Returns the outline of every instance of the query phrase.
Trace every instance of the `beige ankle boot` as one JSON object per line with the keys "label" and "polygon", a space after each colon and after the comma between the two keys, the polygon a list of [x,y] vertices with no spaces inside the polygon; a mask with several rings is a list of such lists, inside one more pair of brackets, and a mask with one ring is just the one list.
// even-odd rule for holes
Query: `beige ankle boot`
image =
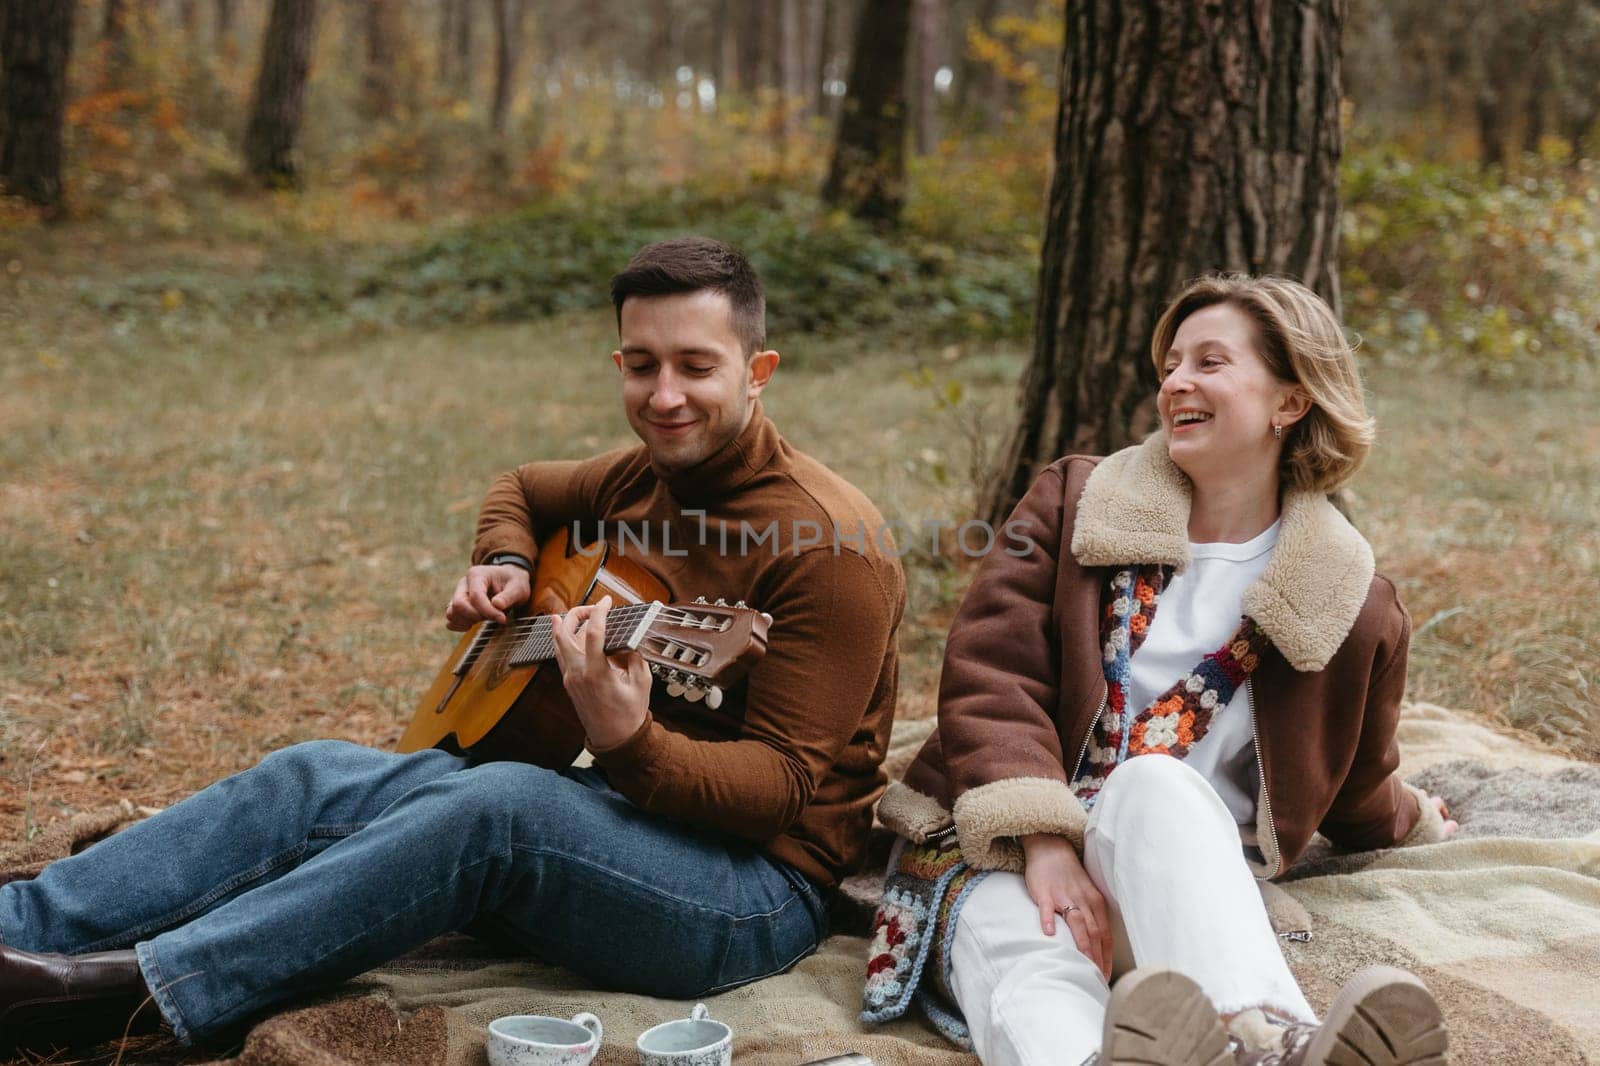
{"label": "beige ankle boot", "polygon": [[1422,981],[1404,970],[1382,966],[1361,970],[1342,986],[1320,1026],[1298,1023],[1276,1026],[1275,1038],[1264,1042],[1237,1018],[1231,1043],[1238,1066],[1444,1066],[1448,1040],[1443,1015]]}
{"label": "beige ankle boot", "polygon": [[1230,1066],[1233,1061],[1226,1031],[1211,1001],[1193,980],[1173,970],[1143,969],[1128,973],[1113,986],[1106,1017],[1100,1061],[1105,1066]]}

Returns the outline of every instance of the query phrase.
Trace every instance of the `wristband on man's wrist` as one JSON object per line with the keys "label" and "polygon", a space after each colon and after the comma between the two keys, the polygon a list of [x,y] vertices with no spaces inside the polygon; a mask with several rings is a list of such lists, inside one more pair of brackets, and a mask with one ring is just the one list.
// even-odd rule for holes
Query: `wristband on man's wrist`
{"label": "wristband on man's wrist", "polygon": [[531,574],[533,570],[532,562],[520,553],[502,552],[494,555],[487,559],[485,565],[497,565],[510,564],[520,567]]}

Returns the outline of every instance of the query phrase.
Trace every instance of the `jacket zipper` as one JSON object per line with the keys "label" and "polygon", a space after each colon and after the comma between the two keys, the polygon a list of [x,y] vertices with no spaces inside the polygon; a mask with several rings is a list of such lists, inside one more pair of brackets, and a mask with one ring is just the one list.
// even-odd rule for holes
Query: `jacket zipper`
{"label": "jacket zipper", "polygon": [[1258,722],[1255,705],[1253,684],[1247,681],[1245,684],[1251,719],[1252,733],[1261,792],[1262,804],[1265,810],[1268,830],[1273,852],[1272,862],[1273,868],[1267,879],[1275,876],[1281,871],[1282,863],[1281,850],[1275,829],[1259,739]]}
{"label": "jacket zipper", "polygon": [[1082,764],[1083,759],[1096,727],[1107,705],[1109,696],[1109,685],[1107,684],[1103,690],[1102,698],[1080,746],[1076,760],[1067,769],[1069,781],[1074,779],[1078,769]]}

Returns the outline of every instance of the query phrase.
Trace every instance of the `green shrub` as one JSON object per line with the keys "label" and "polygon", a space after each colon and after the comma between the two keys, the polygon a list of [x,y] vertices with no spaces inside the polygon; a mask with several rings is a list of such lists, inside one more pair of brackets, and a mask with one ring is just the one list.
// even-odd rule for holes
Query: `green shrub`
{"label": "green shrub", "polygon": [[1364,336],[1366,350],[1382,359],[1456,363],[1484,378],[1503,377],[1534,364],[1552,371],[1600,360],[1600,318],[1593,295],[1600,287],[1600,244],[1595,237],[1600,218],[1600,195],[1587,172],[1544,167],[1508,183],[1464,165],[1414,161],[1390,148],[1350,152],[1344,160],[1342,273],[1346,320]]}
{"label": "green shrub", "polygon": [[356,289],[359,299],[394,305],[396,317],[414,322],[532,319],[560,311],[607,305],[606,281],[642,244],[680,234],[705,233],[741,247],[761,273],[767,290],[770,328],[775,335],[895,327],[921,335],[1022,337],[1029,331],[1036,259],[1026,246],[973,252],[909,233],[885,234],[817,205],[811,196],[774,187],[719,197],[681,186],[626,203],[563,199],[472,224],[424,243],[369,273]]}

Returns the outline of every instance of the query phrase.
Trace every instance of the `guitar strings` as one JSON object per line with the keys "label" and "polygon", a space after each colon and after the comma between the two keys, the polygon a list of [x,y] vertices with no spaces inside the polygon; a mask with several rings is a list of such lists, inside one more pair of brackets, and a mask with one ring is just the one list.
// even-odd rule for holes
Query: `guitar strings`
{"label": "guitar strings", "polygon": [[[499,640],[485,665],[497,668],[509,663],[516,665],[515,660],[529,653],[534,653],[530,663],[553,659],[555,625],[557,620],[564,618],[567,612],[557,614],[546,614],[523,620],[509,627],[502,627],[510,639]],[[607,615],[606,639],[621,634],[613,633],[613,620],[622,630],[636,622],[647,613],[654,603],[636,603],[613,608]],[[681,623],[695,622],[697,628],[712,628],[691,612],[662,605],[656,617]]]}

